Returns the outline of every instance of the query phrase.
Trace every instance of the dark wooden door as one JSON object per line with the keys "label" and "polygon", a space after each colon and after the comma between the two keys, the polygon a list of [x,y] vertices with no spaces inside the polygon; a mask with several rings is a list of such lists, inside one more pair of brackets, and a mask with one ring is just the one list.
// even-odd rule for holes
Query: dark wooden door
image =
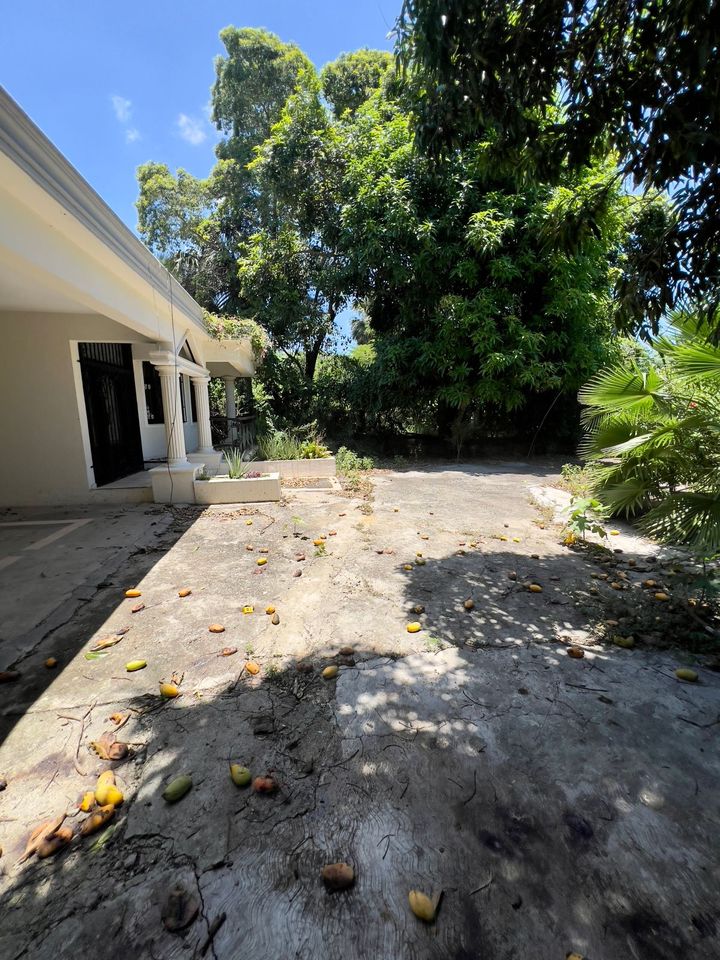
{"label": "dark wooden door", "polygon": [[133,369],[131,345],[116,343],[79,343],[79,354],[95,480],[98,487],[143,469],[143,457]]}

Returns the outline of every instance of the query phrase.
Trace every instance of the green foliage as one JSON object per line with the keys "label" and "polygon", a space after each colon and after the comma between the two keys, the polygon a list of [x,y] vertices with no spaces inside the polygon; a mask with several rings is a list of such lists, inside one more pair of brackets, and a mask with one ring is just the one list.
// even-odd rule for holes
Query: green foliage
{"label": "green foliage", "polygon": [[349,474],[364,471],[372,470],[374,466],[372,458],[359,456],[344,446],[341,446],[336,453],[336,467],[338,471],[343,474]]}
{"label": "green foliage", "polygon": [[253,319],[239,317],[226,314],[219,315],[204,311],[203,319],[206,330],[215,338],[219,340],[234,340],[249,339],[257,365],[261,363],[269,347],[269,339],[265,330]]}
{"label": "green foliage", "polygon": [[300,455],[301,459],[320,459],[332,457],[331,451],[322,443],[318,440],[315,439],[304,442],[302,446]]}
{"label": "green foliage", "polygon": [[720,17],[716,0],[638,0],[632,3],[603,0],[534,3],[503,0],[405,0],[398,24],[398,49],[414,89],[418,133],[425,148],[436,154],[469,146],[489,130],[494,132],[496,163],[515,164],[556,182],[570,170],[579,171],[607,148],[618,150],[623,174],[649,189],[672,192],[679,218],[661,225],[654,244],[638,245],[634,252],[638,277],[655,279],[650,296],[633,297],[619,286],[625,300],[627,325],[647,323],[656,333],[665,311],[676,297],[692,293],[711,317],[718,302],[720,267],[720,233],[717,218],[708,212],[720,209],[720,96]]}
{"label": "green foliage", "polygon": [[251,461],[244,460],[242,451],[238,448],[231,448],[225,451],[224,456],[228,466],[228,474],[231,479],[243,479],[251,468]]}
{"label": "green foliage", "polygon": [[651,351],[601,371],[580,391],[579,398],[586,407],[584,418],[588,431],[581,450],[592,467],[595,492],[614,514],[641,515],[640,526],[650,535],[664,541],[685,544],[704,559],[720,553],[720,349],[707,343],[709,326],[698,325],[697,317],[677,315],[672,326]]}
{"label": "green foliage", "polygon": [[275,35],[263,29],[227,27],[219,33],[227,54],[215,58],[216,78],[212,93],[212,120],[225,136],[218,149],[220,159],[231,159],[243,165],[251,161],[253,150],[269,136],[272,127],[278,120],[288,98],[295,88],[301,72],[312,68],[310,61],[295,44],[283,42]]}
{"label": "green foliage", "polygon": [[567,529],[568,533],[567,542],[573,542],[577,537],[585,542],[587,533],[592,533],[604,538],[608,535],[601,521],[607,514],[607,509],[602,502],[593,497],[573,497],[568,510]]}
{"label": "green foliage", "polygon": [[576,464],[566,464],[561,467],[562,487],[570,492],[573,497],[585,497],[589,495],[591,488],[592,480],[590,472],[587,467]]}
{"label": "green foliage", "polygon": [[269,435],[260,438],[258,442],[260,456],[266,460],[293,460],[301,458],[303,445],[300,439],[288,431],[278,430]]}
{"label": "green foliage", "polygon": [[347,111],[354,113],[380,85],[387,72],[393,68],[394,63],[392,55],[387,52],[363,48],[354,52],[341,54],[336,60],[325,65],[320,74],[323,95],[330,104],[336,117],[340,117]]}

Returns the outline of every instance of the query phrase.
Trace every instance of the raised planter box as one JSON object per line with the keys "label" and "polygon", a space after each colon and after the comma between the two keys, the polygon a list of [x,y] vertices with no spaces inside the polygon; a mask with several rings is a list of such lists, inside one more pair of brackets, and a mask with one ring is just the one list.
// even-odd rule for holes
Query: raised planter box
{"label": "raised planter box", "polygon": [[194,480],[195,499],[198,504],[217,504],[279,501],[281,497],[280,474],[275,472],[259,478],[250,478],[232,479],[226,476],[213,477],[208,480]]}
{"label": "raised planter box", "polygon": [[304,478],[324,478],[336,476],[336,462],[334,456],[325,458],[288,460],[253,461],[250,469],[262,472],[278,472],[281,478],[295,479]]}

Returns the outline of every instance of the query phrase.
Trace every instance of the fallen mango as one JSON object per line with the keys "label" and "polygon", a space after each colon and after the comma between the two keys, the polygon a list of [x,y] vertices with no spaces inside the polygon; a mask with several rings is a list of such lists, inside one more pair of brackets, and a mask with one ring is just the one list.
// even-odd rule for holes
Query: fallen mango
{"label": "fallen mango", "polygon": [[669,596],[666,592],[659,591],[654,594],[655,600],[663,602],[669,600]]}
{"label": "fallen mango", "polygon": [[165,699],[173,699],[180,696],[180,691],[177,685],[173,683],[164,682],[160,682],[159,691],[161,696]]}
{"label": "fallen mango", "polygon": [[253,675],[257,675],[260,671],[260,666],[256,662],[252,661],[245,662],[245,669],[249,674]]}
{"label": "fallen mango", "polygon": [[192,777],[188,775],[180,775],[170,782],[165,789],[162,794],[164,800],[169,803],[174,803],[180,800],[189,792],[193,785]]}
{"label": "fallen mango", "polygon": [[233,782],[237,787],[246,787],[250,785],[252,778],[249,769],[239,764],[230,764],[230,775]]}
{"label": "fallen mango", "polygon": [[338,667],[335,665],[329,665],[322,670],[321,676],[325,679],[331,679],[335,678],[338,674]]}
{"label": "fallen mango", "polygon": [[55,854],[66,846],[73,839],[73,831],[71,827],[60,827],[50,836],[45,838],[38,844],[36,852],[38,858],[43,859]]}
{"label": "fallen mango", "polygon": [[187,588],[183,588],[178,591],[178,597],[183,598],[187,597],[187,596],[191,595],[192,591],[191,589]]}
{"label": "fallen mango", "polygon": [[531,583],[528,587],[528,591],[535,593],[539,593],[543,592],[543,588],[539,584]]}
{"label": "fallen mango", "polygon": [[50,657],[46,659],[44,664],[46,668],[51,669],[55,668],[58,662],[56,658]]}
{"label": "fallen mango", "polygon": [[697,682],[698,678],[698,673],[694,670],[687,668],[679,668],[675,670],[675,676],[679,679],[685,682]]}
{"label": "fallen mango", "polygon": [[254,611],[254,607],[251,605],[246,605],[242,607],[242,613],[245,615],[252,614]]}
{"label": "fallen mango", "polygon": [[267,615],[271,615],[275,613],[276,612],[276,608],[272,605],[268,605],[265,611]]}
{"label": "fallen mango", "polygon": [[321,877],[327,889],[333,892],[347,889],[353,885],[355,880],[355,873],[353,867],[349,864],[345,862],[339,862],[325,865],[321,871]]}
{"label": "fallen mango", "polygon": [[136,598],[142,596],[142,591],[135,589],[127,589],[125,592],[125,598]]}
{"label": "fallen mango", "polygon": [[147,662],[144,660],[133,660],[126,663],[126,672],[135,672],[143,669],[147,666]]}
{"label": "fallen mango", "polygon": [[475,605],[473,599],[469,598],[464,601],[463,606],[465,610],[469,611],[473,610]]}
{"label": "fallen mango", "polygon": [[263,566],[268,563],[267,562],[267,558],[263,557],[261,557],[256,560],[256,563],[258,567]]}
{"label": "fallen mango", "polygon": [[578,647],[570,647],[567,651],[567,655],[573,658],[579,659],[584,657],[584,650]]}
{"label": "fallen mango", "polygon": [[416,633],[422,631],[422,625],[418,622],[412,622],[407,624],[406,629],[408,633]]}
{"label": "fallen mango", "polygon": [[222,625],[216,623],[212,623],[208,628],[209,632],[214,633],[221,633],[225,631],[225,627]]}
{"label": "fallen mango", "polygon": [[271,618],[271,621],[273,625],[279,625],[280,621],[280,617],[278,613],[274,612]]}
{"label": "fallen mango", "polygon": [[256,777],[252,782],[252,787],[255,792],[260,793],[269,794],[273,793],[278,789],[278,785],[274,778],[268,775],[263,777]]}
{"label": "fallen mango", "polygon": [[79,809],[83,812],[89,812],[95,804],[95,795],[94,791],[89,791],[84,793],[82,799],[79,804]]}
{"label": "fallen mango", "polygon": [[425,922],[430,923],[435,919],[437,908],[438,898],[431,898],[422,892],[415,890],[411,890],[408,895],[409,905],[414,915]]}
{"label": "fallen mango", "polygon": [[83,837],[90,835],[98,830],[108,822],[113,816],[115,812],[115,807],[111,803],[100,807],[88,816],[81,826],[80,833]]}

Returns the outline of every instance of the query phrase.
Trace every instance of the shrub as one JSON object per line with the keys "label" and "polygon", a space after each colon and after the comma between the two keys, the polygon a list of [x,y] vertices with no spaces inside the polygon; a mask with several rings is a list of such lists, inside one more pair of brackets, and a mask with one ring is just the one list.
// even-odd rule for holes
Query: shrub
{"label": "shrub", "polygon": [[373,469],[374,463],[371,457],[360,457],[352,451],[343,446],[338,449],[336,456],[336,462],[338,471],[346,474],[361,471],[365,471]]}

